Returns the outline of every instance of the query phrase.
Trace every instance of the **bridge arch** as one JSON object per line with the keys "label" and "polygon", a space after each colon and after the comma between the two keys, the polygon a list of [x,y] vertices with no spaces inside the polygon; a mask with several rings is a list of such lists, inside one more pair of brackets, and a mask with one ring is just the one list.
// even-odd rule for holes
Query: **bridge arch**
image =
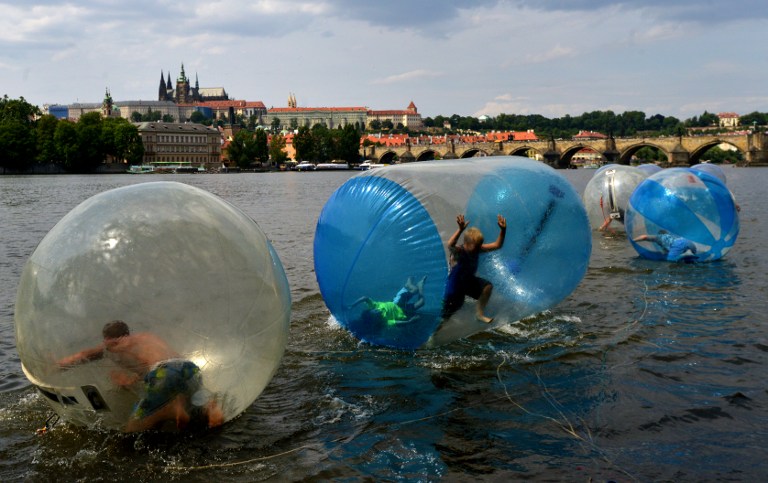
{"label": "bridge arch", "polygon": [[474,157],[480,157],[490,155],[482,149],[472,147],[474,148],[469,148],[461,153],[459,156],[460,159],[464,159]]}
{"label": "bridge arch", "polygon": [[663,146],[650,142],[644,141],[625,148],[620,154],[618,160],[619,164],[629,165],[633,156],[642,148],[647,147],[655,149],[662,152],[666,156],[668,161],[670,154]]}
{"label": "bridge arch", "polygon": [[747,153],[742,150],[741,147],[734,143],[730,142],[726,139],[716,139],[712,141],[704,144],[703,144],[695,149],[690,153],[690,164],[692,165],[700,163],[702,159],[706,152],[710,150],[711,148],[719,146],[721,144],[726,144],[733,147],[741,154],[742,158],[746,157]]}
{"label": "bridge arch", "polygon": [[537,149],[531,146],[527,145],[520,146],[512,146],[507,154],[510,155],[522,156],[531,158],[536,159],[541,159],[542,153]]}
{"label": "bridge arch", "polygon": [[574,156],[577,153],[585,149],[597,154],[595,161],[602,165],[607,161],[604,155],[600,150],[589,144],[578,143],[570,146],[565,150],[562,153],[558,161],[558,168],[568,168],[573,165],[572,161]]}
{"label": "bridge arch", "polygon": [[379,163],[386,164],[393,164],[397,157],[398,157],[396,152],[391,150],[388,150],[379,156],[378,161]]}
{"label": "bridge arch", "polygon": [[434,150],[430,149],[426,149],[418,154],[415,159],[415,161],[427,161],[434,160],[436,152]]}

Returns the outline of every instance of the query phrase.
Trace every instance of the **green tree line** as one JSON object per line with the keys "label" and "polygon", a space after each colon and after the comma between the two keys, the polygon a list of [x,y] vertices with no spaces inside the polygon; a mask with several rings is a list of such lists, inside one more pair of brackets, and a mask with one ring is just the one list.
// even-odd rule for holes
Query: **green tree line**
{"label": "green tree line", "polygon": [[298,128],[298,132],[294,135],[293,142],[297,160],[311,161],[315,163],[322,163],[334,160],[342,160],[348,163],[358,163],[360,159],[360,145],[361,133],[356,127],[352,125],[331,129],[322,124],[318,124],[310,128],[303,126]]}
{"label": "green tree line", "polygon": [[52,164],[60,166],[70,172],[91,173],[100,165],[108,160],[125,161],[131,164],[140,164],[144,154],[144,148],[136,126],[122,118],[104,118],[97,112],[84,114],[77,122],[61,120],[51,115],[42,115],[39,108],[30,104],[22,97],[18,99],[9,99],[6,94],[0,101],[0,168],[22,171],[30,169],[36,164]]}

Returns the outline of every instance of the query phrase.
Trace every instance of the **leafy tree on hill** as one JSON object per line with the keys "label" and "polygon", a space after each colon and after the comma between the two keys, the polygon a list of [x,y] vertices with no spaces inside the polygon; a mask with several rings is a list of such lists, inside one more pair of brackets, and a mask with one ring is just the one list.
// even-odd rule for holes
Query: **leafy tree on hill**
{"label": "leafy tree on hill", "polygon": [[341,159],[349,163],[355,163],[359,162],[360,154],[360,143],[361,133],[352,125],[347,125],[335,132],[335,148],[334,159]]}
{"label": "leafy tree on hill", "polygon": [[284,163],[288,160],[288,156],[284,149],[285,149],[286,143],[285,138],[281,135],[273,135],[273,136],[269,145],[269,155],[273,166],[279,166]]}
{"label": "leafy tree on hill", "polygon": [[297,161],[305,160],[309,161],[314,159],[312,134],[307,126],[301,126],[293,139],[293,146],[296,152],[295,156]]}
{"label": "leafy tree on hill", "polygon": [[259,129],[255,131],[254,142],[255,142],[254,153],[255,161],[262,165],[268,163],[269,159],[268,140],[267,134],[263,129]]}
{"label": "leafy tree on hill", "polygon": [[325,163],[331,161],[335,153],[332,139],[328,128],[323,124],[316,124],[311,129],[313,152],[313,156],[312,160],[317,163]]}
{"label": "leafy tree on hill", "polygon": [[248,168],[256,160],[257,152],[255,133],[245,130],[239,130],[234,136],[227,149],[227,153],[230,160],[234,161],[240,168]]}

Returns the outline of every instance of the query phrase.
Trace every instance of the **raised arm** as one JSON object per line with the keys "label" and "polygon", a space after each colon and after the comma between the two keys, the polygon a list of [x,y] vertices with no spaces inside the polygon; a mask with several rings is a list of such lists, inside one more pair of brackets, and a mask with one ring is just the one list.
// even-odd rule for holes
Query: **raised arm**
{"label": "raised arm", "polygon": [[447,248],[451,249],[455,247],[461,234],[466,228],[468,226],[468,222],[464,218],[463,214],[459,214],[456,219],[458,226],[457,230],[449,239],[447,243]]}
{"label": "raised arm", "polygon": [[506,220],[500,213],[497,217],[497,221],[500,231],[498,237],[494,242],[487,244],[481,245],[481,251],[485,252],[490,251],[496,250],[502,248],[505,239],[506,227]]}

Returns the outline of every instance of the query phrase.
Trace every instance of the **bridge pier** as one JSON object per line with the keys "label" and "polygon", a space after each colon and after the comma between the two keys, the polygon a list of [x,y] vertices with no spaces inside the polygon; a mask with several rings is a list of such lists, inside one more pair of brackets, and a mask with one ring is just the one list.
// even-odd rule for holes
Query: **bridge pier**
{"label": "bridge pier", "polygon": [[[605,158],[608,163],[620,163],[620,152],[616,148],[615,140],[612,135],[610,138],[606,140],[606,145],[605,150],[601,153]],[[629,164],[628,160],[626,164]]]}
{"label": "bridge pier", "polygon": [[749,148],[745,156],[746,166],[768,166],[768,150],[766,144],[766,138],[765,133],[758,131],[748,135],[748,142]]}
{"label": "bridge pier", "polygon": [[677,166],[681,166],[686,167],[690,166],[690,154],[685,148],[684,149],[679,141],[674,147],[668,154],[668,166],[674,167]]}
{"label": "bridge pier", "polygon": [[561,155],[558,151],[547,151],[543,153],[543,159],[546,164],[556,169],[560,167],[559,166]]}

